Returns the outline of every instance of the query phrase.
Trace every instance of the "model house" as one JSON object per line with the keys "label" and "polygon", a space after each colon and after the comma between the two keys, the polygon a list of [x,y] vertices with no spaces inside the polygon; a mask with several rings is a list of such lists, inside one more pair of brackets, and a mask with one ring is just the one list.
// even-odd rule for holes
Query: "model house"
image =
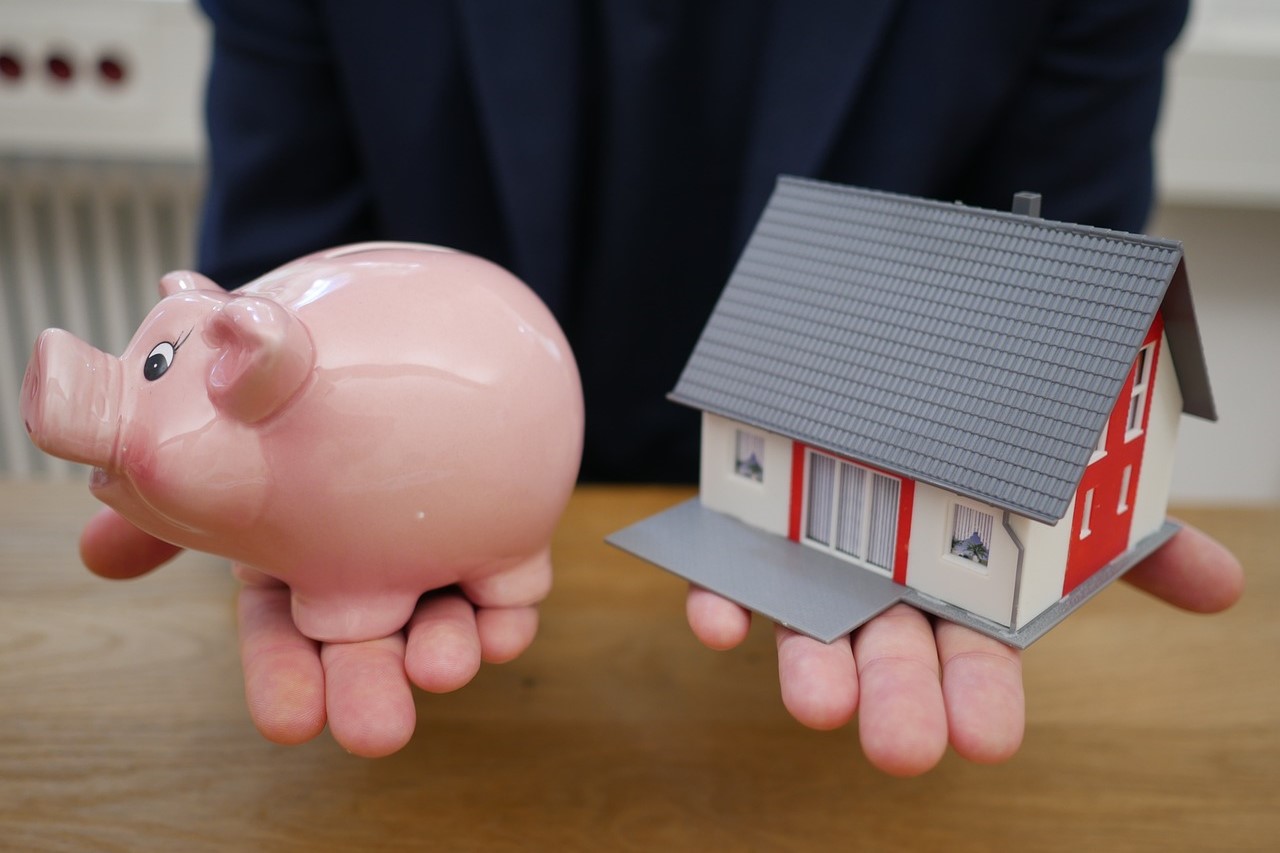
{"label": "model house", "polygon": [[1013,212],[998,212],[792,178],[781,178],[670,398],[703,411],[700,498],[610,536],[610,542],[808,634],[829,641],[900,600],[1023,647],[1175,532],[1165,515],[1180,413],[1215,417],[1180,243],[1041,219],[1037,196],[1019,195]]}

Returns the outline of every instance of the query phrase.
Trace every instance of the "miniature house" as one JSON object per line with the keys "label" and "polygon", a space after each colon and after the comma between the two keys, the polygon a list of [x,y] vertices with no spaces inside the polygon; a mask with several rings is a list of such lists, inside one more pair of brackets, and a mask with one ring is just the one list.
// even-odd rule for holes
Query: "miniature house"
{"label": "miniature house", "polygon": [[1039,219],[1037,197],[1021,195],[1019,211],[998,212],[786,177],[779,183],[670,397],[703,411],[700,497],[611,536],[610,542],[812,636],[829,641],[900,600],[1018,645],[1027,645],[1112,579],[1164,542],[1177,528],[1165,520],[1176,432],[1181,412],[1212,419],[1214,412],[1180,243]]}

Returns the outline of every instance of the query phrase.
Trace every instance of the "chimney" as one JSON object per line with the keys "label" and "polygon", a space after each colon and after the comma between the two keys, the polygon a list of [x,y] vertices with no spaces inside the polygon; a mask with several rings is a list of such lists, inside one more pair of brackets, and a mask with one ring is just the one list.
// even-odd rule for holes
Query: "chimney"
{"label": "chimney", "polygon": [[1023,191],[1015,193],[1013,197],[1012,211],[1015,215],[1039,218],[1040,214],[1041,200],[1041,194]]}

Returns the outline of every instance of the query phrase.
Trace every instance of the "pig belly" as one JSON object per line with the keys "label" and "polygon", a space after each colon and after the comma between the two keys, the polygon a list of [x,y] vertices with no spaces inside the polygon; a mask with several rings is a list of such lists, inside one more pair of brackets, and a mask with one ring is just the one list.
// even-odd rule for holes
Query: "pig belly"
{"label": "pig belly", "polygon": [[[321,412],[299,407],[281,422],[281,442],[268,442],[268,469],[277,473],[259,530],[261,542],[250,564],[291,586],[295,620],[302,632],[317,640],[349,641],[381,637],[401,629],[422,593],[457,584],[482,606],[522,606],[542,599],[550,585],[549,541],[574,484],[579,447],[575,429],[534,430],[525,421],[554,419],[559,412],[524,408],[518,418],[467,390],[433,388],[429,404],[412,405],[412,395],[401,395],[401,413],[411,409],[415,416],[401,420],[365,413],[356,419],[334,417],[332,396],[321,395],[328,424],[303,430],[300,423],[325,424]],[[302,432],[309,436],[304,444],[291,439]]]}
{"label": "pig belly", "polygon": [[252,566],[290,586],[295,623],[304,634],[316,640],[345,642],[380,638],[403,628],[422,594],[457,585],[479,606],[523,606],[539,602],[549,590],[551,579],[549,547],[554,520],[544,511],[551,502],[509,503],[501,499],[482,511],[459,501],[461,506],[439,499],[413,504],[425,507],[422,518],[395,524],[393,519],[369,517],[358,505],[349,513],[317,513],[304,520],[282,519],[266,523],[262,529],[290,529],[296,536],[275,538],[275,548]]}

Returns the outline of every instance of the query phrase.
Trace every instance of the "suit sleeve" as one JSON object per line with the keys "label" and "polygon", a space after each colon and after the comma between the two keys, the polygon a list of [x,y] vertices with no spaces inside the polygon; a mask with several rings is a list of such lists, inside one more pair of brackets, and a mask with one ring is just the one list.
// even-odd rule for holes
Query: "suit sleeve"
{"label": "suit sleeve", "polygon": [[1033,190],[1043,194],[1045,218],[1141,232],[1150,211],[1154,188],[1152,143],[1160,105],[1166,53],[1177,37],[1187,15],[1187,0],[1075,0],[1059,3],[1047,23],[1047,30],[1005,112],[962,179],[964,199],[1003,210],[1016,190]]}
{"label": "suit sleeve", "polygon": [[234,287],[286,260],[323,247],[372,237],[370,197],[360,166],[323,19],[315,3],[308,0],[200,0],[215,32],[205,101],[209,174],[200,235],[200,269],[226,287]]}

